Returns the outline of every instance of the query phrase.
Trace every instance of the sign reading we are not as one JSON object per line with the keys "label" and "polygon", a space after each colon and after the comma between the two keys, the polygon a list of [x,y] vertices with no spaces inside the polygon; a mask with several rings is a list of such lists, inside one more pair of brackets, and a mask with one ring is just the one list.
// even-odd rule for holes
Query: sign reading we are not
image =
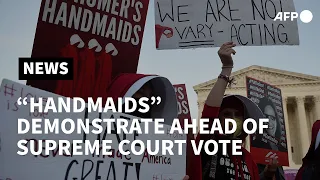
{"label": "sign reading we are not", "polygon": [[240,1],[236,0],[201,0],[197,1],[189,0],[155,0],[156,41],[157,49],[176,49],[202,47],[217,47],[228,41],[232,41],[238,45],[247,46],[285,45],[299,45],[299,39],[297,23],[296,19],[292,21],[273,21],[279,12],[295,12],[293,0],[244,0]]}

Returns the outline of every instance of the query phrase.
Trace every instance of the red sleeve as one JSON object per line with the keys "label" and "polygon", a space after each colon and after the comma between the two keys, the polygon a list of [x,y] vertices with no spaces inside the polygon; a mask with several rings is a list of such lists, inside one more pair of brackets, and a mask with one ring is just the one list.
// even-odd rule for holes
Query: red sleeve
{"label": "red sleeve", "polygon": [[[188,139],[187,148],[187,175],[189,175],[190,179],[191,180],[201,180],[202,178],[202,170],[201,155],[195,155],[193,152],[193,150],[190,143],[190,139]],[[204,105],[204,108],[202,114],[202,118],[208,118],[211,120],[218,117],[220,107],[211,107],[207,105]],[[196,138],[195,139],[195,143],[198,144],[201,139],[208,138],[208,137],[198,134]],[[211,123],[210,126],[211,128]]]}
{"label": "red sleeve", "polygon": [[253,160],[252,158],[253,171],[252,175],[253,174],[252,176],[254,177],[254,180],[260,180],[259,171],[257,164],[253,161]]}
{"label": "red sleeve", "polygon": [[250,172],[249,172],[252,178],[252,180],[260,180],[259,171],[257,164],[255,163],[250,153],[251,152],[249,152],[244,148],[242,148],[243,155],[245,156],[245,160],[247,165]]}
{"label": "red sleeve", "polygon": [[[220,109],[220,107],[212,107],[205,104],[203,109],[201,118],[204,119],[209,119],[209,127],[208,129],[210,130],[212,126],[212,124],[215,118],[218,118],[219,113]],[[200,139],[198,140],[209,140],[211,136],[209,135],[211,134],[198,134],[198,135]]]}
{"label": "red sleeve", "polygon": [[[191,140],[195,140],[193,138],[191,139],[188,135],[187,137],[187,156],[186,160],[187,166],[186,171],[186,175],[188,175],[190,180],[202,180],[202,169],[201,156],[199,155],[195,155],[192,148],[191,141]],[[198,145],[198,138],[196,138],[195,141]]]}
{"label": "red sleeve", "polygon": [[202,112],[202,117],[200,118],[206,118],[213,119],[218,117],[219,113],[220,107],[212,107],[205,104]]}
{"label": "red sleeve", "polygon": [[302,173],[304,169],[304,165],[302,165],[302,166],[298,171],[296,175],[295,180],[302,180]]}

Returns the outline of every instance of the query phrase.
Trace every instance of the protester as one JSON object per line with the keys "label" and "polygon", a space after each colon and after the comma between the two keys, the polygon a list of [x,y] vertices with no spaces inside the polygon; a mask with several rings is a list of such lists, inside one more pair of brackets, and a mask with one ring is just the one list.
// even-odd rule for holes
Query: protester
{"label": "protester", "polygon": [[[231,55],[236,53],[232,48],[236,45],[231,42],[223,44],[218,53],[223,64],[222,71],[208,97],[202,114],[202,118],[210,118],[208,119],[220,118],[222,126],[225,118],[231,118],[237,120],[237,131],[231,135],[223,135],[219,134],[209,135],[198,135],[196,141],[214,139],[214,140],[225,139],[233,140],[240,139],[244,141],[247,135],[241,128],[244,120],[248,118],[262,117],[263,115],[257,105],[245,97],[237,95],[224,96],[225,91],[228,84],[232,83],[230,76],[233,66],[233,61]],[[249,152],[244,148],[241,149],[243,156],[237,156],[231,155],[231,146],[228,147],[228,152],[226,156],[222,155],[221,146],[220,146],[217,154],[213,156],[209,156],[203,150],[200,156],[194,155],[192,149],[190,151],[190,146],[187,146],[187,175],[182,180],[215,180],[226,179],[244,180],[248,179],[253,180],[260,180],[259,171]],[[133,97],[137,100],[142,97],[160,96],[164,101],[162,102],[163,106],[153,106],[149,114],[141,114],[133,111],[132,115],[140,117],[144,117],[172,119],[177,117],[176,95],[170,82],[166,79],[158,76],[135,74],[123,74],[116,78],[111,84],[108,91],[108,95],[116,100],[119,97]],[[162,92],[165,88],[166,92]],[[190,140],[188,135],[188,142]]]}
{"label": "protester", "polygon": [[[231,136],[227,136],[215,134],[214,136],[202,135],[197,135],[197,142],[201,139],[205,140],[214,139],[241,139],[244,141],[247,135],[241,128],[243,120],[247,118],[254,118],[258,113],[261,118],[263,112],[251,101],[245,97],[236,95],[224,96],[225,90],[228,83],[232,83],[229,77],[233,67],[233,61],[231,55],[236,52],[231,48],[235,46],[233,43],[225,43],[220,49],[218,53],[223,64],[222,71],[215,85],[208,96],[202,117],[212,119],[218,117],[222,120],[226,118],[231,118],[237,121],[238,130]],[[136,111],[130,114],[135,116],[147,118],[160,118],[171,119],[175,118],[177,114],[176,106],[176,100],[174,90],[170,82],[166,79],[158,76],[137,74],[122,74],[114,79],[108,90],[108,95],[114,99],[121,97],[132,97],[138,100],[141,97],[161,96],[164,105],[160,107],[157,106],[151,107],[150,113],[140,113]],[[242,180],[246,179],[259,180],[259,175],[258,169],[249,152],[242,148],[243,156],[232,156],[229,151],[228,156],[223,156],[220,149],[216,156],[209,156],[203,151],[200,156],[195,156],[191,148],[188,143],[187,154],[187,174],[190,176],[185,176],[182,180],[194,180],[203,179],[207,180],[214,179],[231,179]],[[265,172],[272,171],[273,166],[268,166]],[[219,163],[213,163],[212,159],[216,159]],[[264,175],[269,173],[259,174],[264,179]],[[212,164],[215,164],[216,167],[212,168]],[[164,94],[163,89],[167,90]],[[215,168],[215,172],[211,171]],[[188,135],[188,142],[190,140]]]}
{"label": "protester", "polygon": [[[228,145],[228,151],[227,156],[222,155],[222,146],[219,146],[218,153],[214,156],[208,156],[204,151],[201,155],[202,167],[202,178],[207,180],[212,179],[235,179],[239,180],[250,179],[259,179],[259,174],[257,166],[253,160],[249,152],[243,147],[241,150],[243,155],[241,156],[235,156],[231,154],[231,145]],[[256,116],[262,117],[262,113],[258,107],[251,101],[245,97],[237,95],[233,95],[224,97],[222,103],[221,108],[219,108],[219,118],[222,125],[225,118],[229,118],[234,119],[237,123],[237,128],[236,132],[231,135],[224,135],[216,134],[211,137],[204,135],[200,135],[200,138],[204,140],[214,139],[217,140],[223,140],[227,139],[232,140],[240,139],[244,142],[247,135],[242,129],[243,121],[248,118],[252,118],[256,119]],[[208,118],[212,119],[214,117],[212,113],[215,108],[206,104],[203,113],[203,118]],[[215,168],[215,172],[211,171]]]}
{"label": "protester", "polygon": [[[138,101],[140,98],[145,97],[150,98],[153,96],[161,96],[161,103],[158,105],[153,105],[149,104],[151,108],[148,113],[143,113],[136,111],[128,114],[138,117],[145,118],[165,118],[165,124],[172,124],[172,120],[177,117],[178,113],[177,104],[176,94],[173,86],[168,79],[158,76],[154,75],[134,74],[121,74],[113,80],[108,89],[108,96],[115,100],[121,97],[132,97]],[[190,142],[191,139],[194,139],[193,135],[189,134],[192,136],[187,136],[187,172],[192,172],[194,168],[194,163],[195,161],[192,155],[194,155]],[[188,180],[190,176],[185,176],[182,180]],[[171,120],[169,122],[166,120]]]}
{"label": "protester", "polygon": [[320,120],[318,120],[313,124],[312,131],[312,135],[311,144],[307,153],[303,159],[303,163],[296,176],[296,180],[319,180],[320,178],[320,145],[319,147],[320,141]]}
{"label": "protester", "polygon": [[[231,118],[236,120],[237,122],[238,131],[231,135],[226,135],[218,134],[210,135],[198,134],[196,141],[215,139],[213,140],[226,139],[232,140],[237,139],[241,139],[244,141],[247,135],[241,128],[245,118],[249,117],[252,111],[257,111],[258,111],[262,117],[262,111],[251,101],[245,97],[236,95],[224,97],[225,91],[228,84],[232,83],[232,79],[229,78],[233,67],[233,60],[231,55],[236,53],[233,48],[236,44],[229,42],[222,45],[218,53],[222,63],[222,70],[214,86],[208,96],[202,113],[202,118],[208,118],[212,120],[215,118],[219,118],[222,125],[225,118]],[[242,153],[242,156],[235,156],[230,153],[231,148],[229,145],[228,149],[227,156],[223,156],[220,146],[216,155],[210,156],[203,151],[202,151],[200,156],[187,157],[193,159],[194,165],[193,171],[187,171],[190,180],[230,180],[228,179],[243,180],[248,179],[255,180],[259,180],[259,174],[258,169],[249,152],[243,148],[241,149]],[[253,109],[248,110],[248,106]],[[257,114],[256,112],[252,114]]]}

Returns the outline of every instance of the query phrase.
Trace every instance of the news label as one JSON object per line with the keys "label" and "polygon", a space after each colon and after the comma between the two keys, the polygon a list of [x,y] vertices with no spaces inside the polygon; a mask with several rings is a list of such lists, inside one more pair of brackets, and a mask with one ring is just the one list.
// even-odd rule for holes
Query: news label
{"label": "news label", "polygon": [[19,80],[73,80],[73,58],[19,58]]}

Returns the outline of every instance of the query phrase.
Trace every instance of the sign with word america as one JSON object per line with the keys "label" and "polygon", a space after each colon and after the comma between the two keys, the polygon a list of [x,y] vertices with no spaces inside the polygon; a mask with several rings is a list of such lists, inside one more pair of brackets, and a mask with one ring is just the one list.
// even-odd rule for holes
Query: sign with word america
{"label": "sign with word america", "polygon": [[155,23],[156,45],[156,49],[178,49],[204,47],[218,47],[227,42],[232,41],[238,45],[245,46],[287,45],[299,45],[299,38],[297,20],[286,19],[286,21],[274,20],[279,12],[295,12],[295,9],[293,0],[227,0],[200,0],[196,1],[192,0],[155,0]]}
{"label": "sign with word america", "polygon": [[[68,118],[74,120],[87,118],[91,120],[96,118],[107,119],[115,119],[119,118],[126,119],[130,128],[131,122],[135,117],[121,113],[94,113],[90,112],[76,113],[39,113],[39,111],[30,112],[30,97],[36,98],[43,97],[43,99],[50,97],[57,98],[61,96],[8,80],[3,79],[0,90],[0,110],[1,114],[0,129],[1,138],[0,147],[0,179],[10,179],[19,180],[30,179],[34,180],[91,179],[118,180],[141,180],[154,179],[181,180],[185,175],[186,167],[185,144],[182,144],[182,155],[178,155],[178,146],[175,145],[172,149],[173,155],[162,155],[163,144],[159,143],[159,153],[152,155],[141,147],[142,151],[142,155],[122,155],[119,151],[119,142],[125,139],[131,142],[135,140],[141,140],[147,146],[146,140],[150,140],[154,144],[156,139],[160,141],[165,140],[186,140],[186,136],[182,135],[174,137],[167,133],[171,126],[163,124],[164,134],[155,134],[154,122],[149,122],[148,134],[132,133],[134,134],[115,134],[116,127],[114,123],[111,128],[111,134],[106,133],[106,125],[102,121],[103,132],[100,134],[91,134],[77,133],[65,134],[61,132],[57,134],[50,133],[46,134],[33,134],[29,131],[24,134],[18,134],[18,118],[22,118],[29,120],[37,118],[43,120],[48,118],[51,122],[56,118],[61,120]],[[45,155],[44,147],[40,145],[39,140],[48,141],[48,140],[59,141],[63,140],[71,142],[88,140],[93,143],[96,140],[112,140],[111,149],[109,149],[110,155],[94,154],[85,155],[67,154],[60,154],[60,150],[59,146]],[[26,140],[27,142],[24,147],[29,148],[29,154],[21,156],[16,153],[22,150],[16,144],[21,140]],[[25,105],[19,105],[18,100],[20,97],[25,100]],[[31,140],[36,140],[36,147],[32,148]],[[155,147],[151,145],[152,152],[156,152]],[[145,127],[141,124],[142,132],[145,132]],[[30,154],[32,150],[38,155]],[[44,128],[37,128],[45,132]],[[34,126],[29,129],[37,129]],[[124,147],[129,147],[129,145],[124,145]],[[21,126],[23,129],[27,126]]]}
{"label": "sign with word america", "polygon": [[119,0],[115,1],[107,0],[42,0],[38,20],[32,52],[32,58],[42,58],[49,57],[53,58],[60,57],[74,58],[74,80],[51,81],[47,83],[46,79],[30,80],[26,81],[28,85],[64,96],[69,97],[80,97],[84,98],[91,97],[102,97],[106,96],[106,89],[114,77],[121,73],[136,73],[138,64],[149,0]]}

